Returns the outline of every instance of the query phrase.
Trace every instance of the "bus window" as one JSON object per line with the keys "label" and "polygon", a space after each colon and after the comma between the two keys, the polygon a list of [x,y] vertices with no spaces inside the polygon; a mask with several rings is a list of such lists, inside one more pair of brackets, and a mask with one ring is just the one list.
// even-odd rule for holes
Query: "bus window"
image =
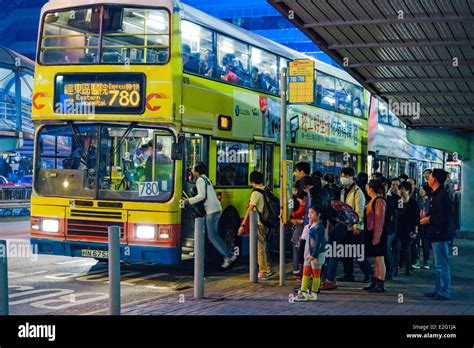
{"label": "bus window", "polygon": [[92,25],[93,14],[97,15],[100,11],[100,7],[91,7],[91,8],[71,10],[57,11],[53,13],[49,13],[44,17],[39,60],[42,64],[80,64],[97,63],[97,59],[99,38],[99,30]]}
{"label": "bus window", "polygon": [[167,131],[135,127],[131,128],[116,126],[103,126],[101,134],[101,158],[99,168],[99,199],[125,200],[166,201],[172,197],[173,185],[174,163],[171,159],[171,148],[175,138]]}
{"label": "bus window", "polygon": [[336,105],[335,86],[335,78],[327,74],[321,73],[323,72],[316,71],[316,81],[317,85],[316,90],[316,99],[317,105],[331,109],[335,109]]}
{"label": "bus window", "polygon": [[254,160],[254,170],[257,171],[264,173],[263,172],[264,169],[263,164],[262,152],[263,152],[261,143],[257,143],[256,145],[255,143]]}
{"label": "bus window", "polygon": [[244,86],[249,86],[249,73],[248,69],[249,53],[248,45],[227,37],[221,35],[217,35],[217,59],[219,67],[218,75],[220,79],[228,82]]}
{"label": "bus window", "polygon": [[[104,64],[111,63],[134,63],[163,64],[169,61],[169,24],[168,13],[163,10],[142,9],[134,8],[123,8],[122,24],[119,28],[105,31],[103,39],[103,48],[102,61]],[[112,9],[105,8],[104,20],[107,17],[107,11]]]}
{"label": "bus window", "polygon": [[182,21],[182,42],[183,46],[182,49],[183,69],[187,72],[197,73],[203,76],[210,77],[215,77],[216,72],[215,63],[215,56],[213,52],[213,33],[209,30],[188,21]]}
{"label": "bus window", "polygon": [[316,150],[316,159],[315,163],[314,170],[318,170],[325,174],[330,173],[334,174],[334,157],[333,153],[318,150],[317,152]]}
{"label": "bus window", "polygon": [[251,56],[252,65],[251,69],[250,80],[250,87],[259,90],[272,94],[278,94],[278,88],[277,59],[276,55],[267,52],[257,48],[252,47]]}
{"label": "bus window", "polygon": [[299,162],[307,162],[309,163],[311,168],[314,169],[314,154],[313,150],[305,149],[293,148],[293,160],[295,164]]}
{"label": "bus window", "polygon": [[[101,32],[103,33],[101,63],[108,64],[120,63],[127,64],[147,63],[152,64],[163,64],[169,61],[169,16],[167,11],[163,10],[112,7],[108,6],[95,6],[88,8],[58,11],[46,14],[43,21],[43,29],[40,41],[41,43],[39,58],[40,62],[46,64],[95,64],[99,62],[98,52]],[[99,18],[102,11],[103,17]]]}
{"label": "bus window", "polygon": [[245,143],[230,142],[217,140],[216,142],[217,148],[217,155],[216,166],[217,170],[216,177],[216,186],[243,186],[247,187],[249,184],[248,180],[249,170],[249,144]]}
{"label": "bus window", "polygon": [[43,145],[39,147],[36,166],[37,170],[36,191],[40,194],[48,196],[57,196],[91,198],[95,197],[96,185],[96,171],[98,163],[97,156],[98,127],[90,125],[70,126],[66,125],[56,126],[49,125],[40,129],[38,136],[38,142]]}
{"label": "bus window", "polygon": [[274,153],[273,148],[274,150],[273,144],[266,144],[265,147],[265,172],[264,170],[265,179],[264,183],[267,187],[272,188],[273,184],[273,155]]}

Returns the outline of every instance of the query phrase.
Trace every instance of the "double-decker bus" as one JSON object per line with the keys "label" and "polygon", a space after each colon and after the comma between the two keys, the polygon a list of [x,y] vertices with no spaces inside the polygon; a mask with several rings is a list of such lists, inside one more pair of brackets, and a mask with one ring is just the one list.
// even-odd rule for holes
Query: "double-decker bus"
{"label": "double-decker bus", "polygon": [[[280,125],[279,70],[292,60],[309,58],[297,52],[180,3],[167,0],[53,1],[42,8],[35,75],[33,118],[35,125],[35,168],[31,220],[31,239],[39,253],[102,258],[107,257],[107,227],[113,225],[121,226],[121,259],[130,262],[176,264],[193,249],[193,218],[188,210],[179,208],[184,193],[190,195],[194,184],[189,175],[190,168],[198,161],[206,163],[223,209],[218,231],[231,248],[251,192],[248,175],[254,170],[263,171],[266,185],[279,195],[279,143]],[[287,159],[310,162],[313,169],[338,174],[344,166],[350,165],[361,171],[366,168],[368,93],[346,73],[316,60],[315,102],[311,105],[289,105]],[[246,255],[248,240],[244,235],[240,252]]]}
{"label": "double-decker bus", "polygon": [[443,168],[445,154],[440,150],[429,147],[411,144],[407,139],[406,128],[393,113],[389,108],[387,104],[373,98],[371,103],[369,121],[369,155],[368,159],[370,173],[378,171],[387,177],[393,178],[405,174],[416,179],[419,187],[424,181],[422,173],[427,169]]}

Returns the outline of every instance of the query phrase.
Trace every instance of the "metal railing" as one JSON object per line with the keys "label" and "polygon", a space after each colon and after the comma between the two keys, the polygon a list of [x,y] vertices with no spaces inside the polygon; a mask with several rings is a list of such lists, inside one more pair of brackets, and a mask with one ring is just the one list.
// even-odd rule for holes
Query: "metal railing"
{"label": "metal railing", "polygon": [[31,185],[26,187],[1,187],[0,190],[0,202],[11,201],[29,201],[31,198],[32,189]]}
{"label": "metal railing", "polygon": [[[8,102],[0,101],[0,129],[9,130],[16,130],[16,108],[15,104]],[[21,111],[22,121],[22,127],[23,131],[33,134],[34,132],[34,126],[31,119],[31,105],[26,104],[22,103]]]}

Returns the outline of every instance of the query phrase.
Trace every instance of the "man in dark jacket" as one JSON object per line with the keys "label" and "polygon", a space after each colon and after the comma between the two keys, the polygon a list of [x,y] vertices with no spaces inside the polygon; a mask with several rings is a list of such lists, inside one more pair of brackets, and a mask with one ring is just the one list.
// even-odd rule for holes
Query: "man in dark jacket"
{"label": "man in dark jacket", "polygon": [[421,219],[419,223],[423,225],[427,224],[427,239],[431,241],[434,257],[434,261],[436,273],[436,283],[434,291],[425,295],[435,300],[448,300],[450,296],[451,281],[450,268],[448,258],[448,243],[450,239],[450,221],[451,201],[449,195],[446,191],[444,185],[448,174],[442,169],[434,169],[429,178],[429,186],[433,191],[428,216]]}

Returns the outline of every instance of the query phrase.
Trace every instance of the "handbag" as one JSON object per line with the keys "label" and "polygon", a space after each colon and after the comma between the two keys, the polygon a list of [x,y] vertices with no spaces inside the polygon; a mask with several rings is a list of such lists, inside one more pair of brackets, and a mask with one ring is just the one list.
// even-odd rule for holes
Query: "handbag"
{"label": "handbag", "polygon": [[204,178],[200,177],[204,180],[205,184],[205,199],[192,205],[190,205],[192,214],[194,218],[198,218],[206,216],[206,211],[204,205],[204,204],[207,199],[207,182]]}

